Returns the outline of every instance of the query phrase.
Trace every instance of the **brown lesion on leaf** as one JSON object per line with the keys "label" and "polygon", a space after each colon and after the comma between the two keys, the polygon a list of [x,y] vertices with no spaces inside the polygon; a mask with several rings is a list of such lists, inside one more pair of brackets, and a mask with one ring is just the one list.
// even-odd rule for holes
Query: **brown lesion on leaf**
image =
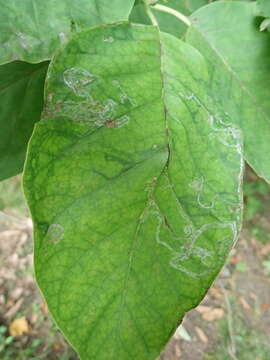
{"label": "brown lesion on leaf", "polygon": [[111,128],[116,128],[117,126],[115,120],[107,120],[104,124],[106,127]]}
{"label": "brown lesion on leaf", "polygon": [[158,177],[154,177],[150,183],[150,185],[156,185],[158,179],[156,178]]}
{"label": "brown lesion on leaf", "polygon": [[185,249],[188,250],[191,248],[191,244],[189,243],[185,243],[181,246]]}

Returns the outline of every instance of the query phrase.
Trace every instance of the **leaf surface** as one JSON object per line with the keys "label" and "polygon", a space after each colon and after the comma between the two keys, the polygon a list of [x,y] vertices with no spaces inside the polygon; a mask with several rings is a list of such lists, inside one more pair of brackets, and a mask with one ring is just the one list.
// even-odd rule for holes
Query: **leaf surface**
{"label": "leaf surface", "polygon": [[123,20],[127,20],[135,0],[56,0],[8,0],[0,0],[0,64],[7,63],[16,60],[22,60],[28,62],[35,63],[50,59],[54,52],[71,37],[72,33],[82,30],[84,28]]}
{"label": "leaf surface", "polygon": [[234,123],[242,128],[244,139],[244,154],[247,161],[259,175],[269,182],[270,178],[270,165],[269,161],[270,141],[270,104],[269,100],[270,78],[270,65],[269,36],[267,32],[263,33],[259,31],[260,19],[256,18],[256,3],[236,2],[217,2],[200,9],[192,15],[193,25],[187,33],[187,41],[194,46],[204,55],[207,60],[211,78],[212,92],[215,99],[220,102]]}
{"label": "leaf surface", "polygon": [[32,133],[35,122],[39,121],[43,105],[43,93],[45,77],[48,65],[47,61],[40,64],[30,64],[23,62],[16,61],[11,63],[0,66],[0,152],[0,180],[13,176],[22,171],[24,162],[27,144]]}
{"label": "leaf surface", "polygon": [[261,15],[265,17],[270,17],[270,2],[267,0],[257,0],[257,2],[256,2],[259,13]]}
{"label": "leaf surface", "polygon": [[55,320],[83,359],[108,360],[154,360],[171,335],[186,312],[198,304],[221,268],[230,249],[237,237],[241,218],[242,195],[241,190],[242,162],[240,133],[236,128],[222,123],[225,116],[208,94],[209,78],[204,59],[195,49],[167,34],[160,33],[156,27],[122,24],[102,27],[79,33],[51,63],[46,91],[47,97],[44,119],[37,124],[30,144],[24,176],[24,187],[35,225],[35,266],[37,279]]}

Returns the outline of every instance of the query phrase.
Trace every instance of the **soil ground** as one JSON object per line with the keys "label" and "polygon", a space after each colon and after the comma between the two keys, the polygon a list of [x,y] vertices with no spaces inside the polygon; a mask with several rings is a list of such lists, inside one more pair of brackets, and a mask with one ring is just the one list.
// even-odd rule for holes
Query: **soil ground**
{"label": "soil ground", "polygon": [[[270,360],[270,235],[270,188],[249,171],[245,184],[245,200],[246,206],[244,228],[240,239],[219,276],[201,304],[195,309],[189,312],[162,354],[159,360]],[[35,283],[32,260],[32,224],[20,189],[20,177],[16,177],[0,184],[0,360],[12,360],[47,359],[76,360],[77,356],[63,338],[53,321]]]}

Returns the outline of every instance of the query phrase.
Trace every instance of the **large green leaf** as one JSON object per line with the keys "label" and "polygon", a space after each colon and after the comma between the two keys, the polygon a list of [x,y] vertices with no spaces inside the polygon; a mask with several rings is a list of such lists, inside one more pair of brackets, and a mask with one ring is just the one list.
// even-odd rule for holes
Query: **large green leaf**
{"label": "large green leaf", "polygon": [[207,60],[211,75],[212,91],[216,101],[220,101],[221,105],[230,116],[234,123],[242,128],[244,139],[244,150],[245,158],[258,174],[269,182],[270,178],[270,164],[269,160],[270,142],[270,104],[269,100],[270,78],[270,65],[269,34],[260,32],[259,27],[260,20],[256,18],[256,4],[243,2],[217,2],[200,9],[192,15],[193,24],[187,35],[187,41],[201,51]]}
{"label": "large green leaf", "polygon": [[35,122],[39,121],[43,105],[43,92],[45,77],[48,65],[47,61],[40,64],[30,64],[16,61],[5,65],[0,66],[0,180],[13,176],[22,171],[26,150],[27,144],[31,135]]}
{"label": "large green leaf", "polygon": [[78,31],[84,28],[102,24],[111,23],[122,20],[127,20],[134,3],[134,0],[51,0],[0,0],[0,64],[6,63],[15,60],[21,60],[29,62],[38,62],[50,59],[52,55],[61,44],[65,43],[74,31]]}
{"label": "large green leaf", "polygon": [[54,60],[50,66],[45,117],[37,124],[30,144],[24,176],[24,188],[34,221],[35,251],[35,265],[37,280],[57,323],[83,359],[108,360],[154,360],[186,312],[198,304],[221,268],[230,249],[237,237],[241,218],[241,187],[242,165],[240,132],[235,128],[223,123],[226,116],[218,106],[213,104],[209,95],[209,78],[204,60],[197,50],[169,35],[160,34],[156,27],[123,24],[100,27],[77,35]]}
{"label": "large green leaf", "polygon": [[[158,21],[160,29],[165,32],[167,32],[176,36],[179,37],[183,36],[187,29],[186,25],[174,16],[164,12],[159,11],[152,9],[154,15]],[[157,3],[171,8],[176,10],[186,15],[190,15],[194,11],[200,7],[207,4],[209,0],[187,0],[183,1],[175,0],[161,0]],[[151,24],[151,22],[145,11],[145,0],[136,0],[134,7],[130,16],[130,20],[134,22],[146,24]]]}

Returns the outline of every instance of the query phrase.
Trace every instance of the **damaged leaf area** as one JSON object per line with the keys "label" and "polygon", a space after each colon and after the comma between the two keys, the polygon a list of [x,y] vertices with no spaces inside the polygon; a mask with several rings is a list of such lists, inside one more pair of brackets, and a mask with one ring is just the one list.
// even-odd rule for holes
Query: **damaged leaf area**
{"label": "damaged leaf area", "polygon": [[24,188],[34,222],[35,246],[35,264],[37,280],[57,323],[82,359],[109,360],[155,360],[184,314],[199,303],[222,266],[238,235],[242,208],[242,148],[240,131],[232,125],[233,121],[211,98],[208,72],[204,59],[194,48],[169,35],[161,33],[156,27],[119,24],[92,29],[78,34],[51,63],[46,88],[46,103],[43,120],[36,125],[30,144],[24,177]]}
{"label": "damaged leaf area", "polygon": [[26,0],[22,1],[18,0],[0,0],[0,6],[1,10],[0,15],[0,64],[18,60],[34,63],[50,59],[56,50],[68,41],[72,34],[88,27],[120,21],[127,20],[134,4],[134,0],[72,0]]}

